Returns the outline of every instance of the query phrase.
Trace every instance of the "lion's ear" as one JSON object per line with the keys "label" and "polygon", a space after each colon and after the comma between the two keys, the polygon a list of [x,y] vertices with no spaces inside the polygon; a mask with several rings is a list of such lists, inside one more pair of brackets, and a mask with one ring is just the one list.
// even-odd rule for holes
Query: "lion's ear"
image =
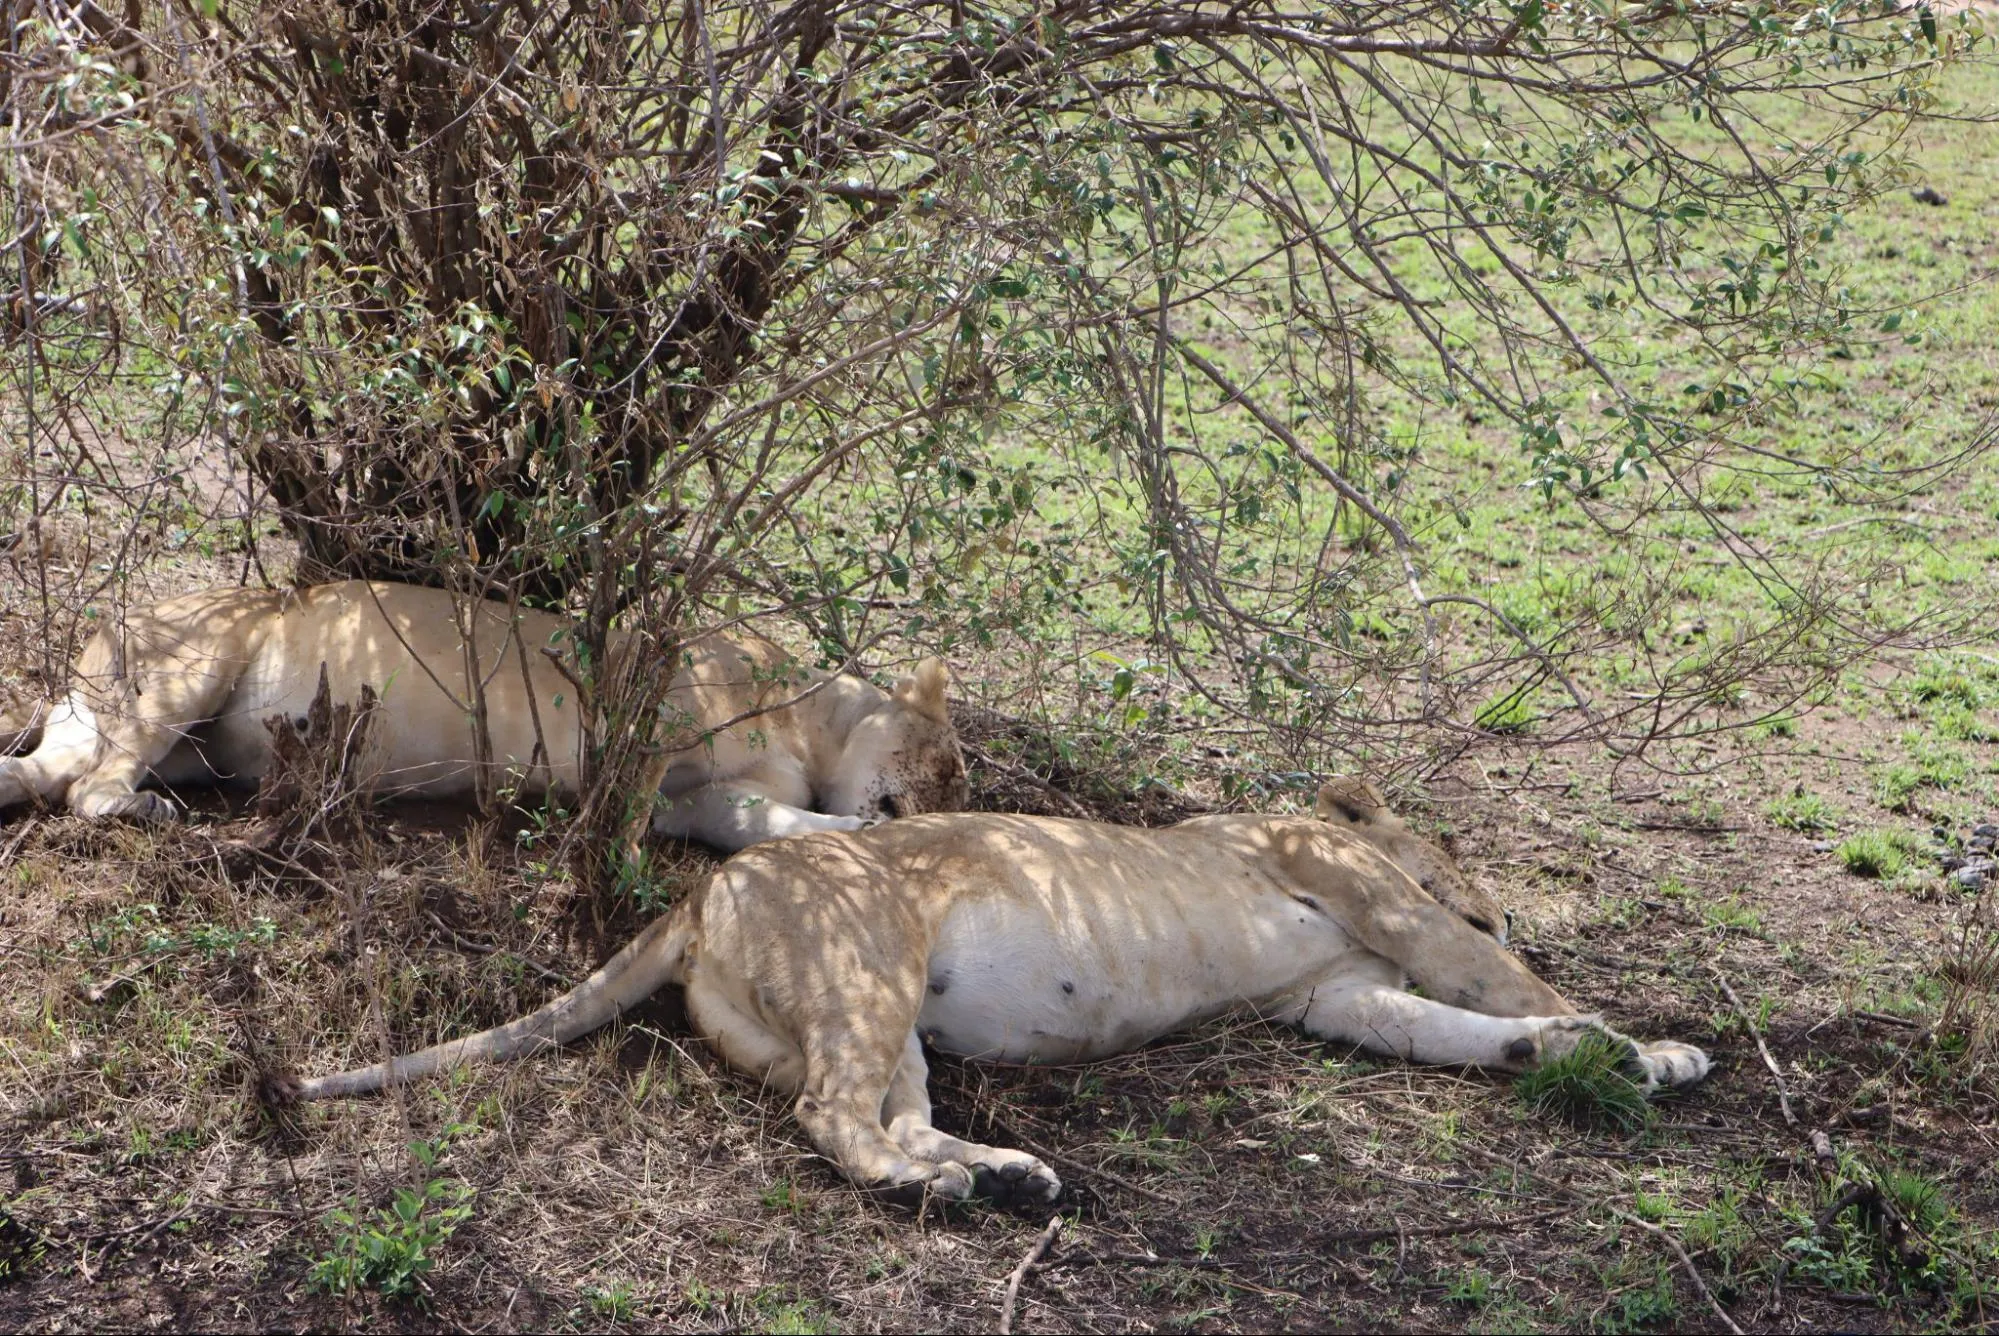
{"label": "lion's ear", "polygon": [[900,680],[893,691],[897,700],[937,723],[949,724],[946,693],[950,680],[949,669],[941,659],[929,656],[918,664],[913,674]]}
{"label": "lion's ear", "polygon": [[1324,782],[1319,791],[1315,810],[1318,817],[1328,822],[1363,827],[1394,819],[1381,792],[1365,780],[1346,776],[1334,776]]}

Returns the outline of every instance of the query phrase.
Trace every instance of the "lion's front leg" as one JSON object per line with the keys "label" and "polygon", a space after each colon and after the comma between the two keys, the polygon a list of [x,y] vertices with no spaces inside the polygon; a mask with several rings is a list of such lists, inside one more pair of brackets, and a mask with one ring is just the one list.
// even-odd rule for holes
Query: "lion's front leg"
{"label": "lion's front leg", "polygon": [[750,781],[731,781],[707,784],[670,800],[662,800],[655,812],[651,826],[657,835],[698,840],[731,853],[761,842],[804,833],[859,830],[870,824],[860,817],[824,815],[781,801]]}
{"label": "lion's front leg", "polygon": [[1571,1052],[1586,1034],[1599,1034],[1625,1047],[1629,1066],[1648,1092],[1658,1087],[1681,1088],[1698,1083],[1709,1071],[1709,1060],[1700,1049],[1670,1041],[1640,1044],[1604,1025],[1599,1019],[1584,1016],[1496,1017],[1453,1007],[1375,981],[1329,980],[1312,989],[1283,1016],[1314,1036],[1429,1065],[1472,1066],[1509,1073],[1527,1070]]}

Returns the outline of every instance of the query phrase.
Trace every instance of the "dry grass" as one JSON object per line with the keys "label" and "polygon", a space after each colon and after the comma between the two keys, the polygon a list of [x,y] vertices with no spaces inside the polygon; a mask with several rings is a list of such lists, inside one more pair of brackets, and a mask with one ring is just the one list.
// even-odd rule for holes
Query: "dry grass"
{"label": "dry grass", "polygon": [[[283,1066],[322,1071],[503,1020],[537,1004],[634,930],[630,912],[595,925],[539,867],[532,824],[479,828],[453,812],[395,807],[326,839],[258,845],[259,824],[212,801],[186,829],[151,832],[45,816],[9,827],[0,982],[0,1159],[13,1178],[0,1238],[0,1325],[44,1328],[317,1326],[751,1330],[982,1329],[996,1323],[1003,1281],[1045,1222],[979,1211],[915,1218],[848,1190],[804,1144],[785,1110],[689,1041],[670,999],[570,1054],[273,1121],[254,1096],[258,1074]],[[1797,858],[1802,838],[1602,829],[1529,793],[1451,796],[1439,791],[1467,864],[1510,885],[1527,957],[1569,994],[1635,1030],[1711,1044],[1718,1073],[1644,1132],[1585,1131],[1531,1114],[1501,1081],[1364,1061],[1256,1024],[1219,1027],[1088,1069],[1006,1070],[938,1061],[933,1086],[946,1128],[1047,1154],[1065,1174],[1070,1231],[1021,1289],[1016,1330],[1720,1326],[1663,1242],[1619,1219],[1617,1210],[1669,1229],[1740,1324],[1891,1329],[1994,1320],[1975,1293],[1994,1218],[1991,1093],[1914,1029],[1856,1017],[1935,962],[1885,907],[1873,932],[1857,899],[1890,893]],[[342,1232],[328,1214],[350,1203],[364,1216],[435,1177],[470,1186],[471,1217],[440,1245],[420,1303],[316,1293],[309,1276]],[[1933,1277],[1899,1273],[1852,1216],[1813,1227],[1837,1185],[1907,1171],[1940,1185],[1950,1205]],[[1655,891],[1679,883],[1713,893],[1787,859],[1801,868],[1747,895],[1762,920],[1754,932]],[[1771,1081],[1708,971],[1720,961],[1753,1014],[1784,1069],[1804,1126],[1784,1125]],[[669,860],[660,893],[684,889],[711,861],[692,851]],[[1807,1129],[1824,1129],[1841,1159],[1830,1177],[1808,1152]],[[1826,936],[1883,950],[1863,968],[1813,940]],[[408,1146],[449,1142],[429,1168]]]}

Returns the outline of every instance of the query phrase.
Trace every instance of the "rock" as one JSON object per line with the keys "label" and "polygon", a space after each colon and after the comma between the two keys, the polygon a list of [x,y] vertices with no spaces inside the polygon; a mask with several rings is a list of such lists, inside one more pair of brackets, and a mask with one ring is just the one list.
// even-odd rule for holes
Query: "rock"
{"label": "rock", "polygon": [[1976,838],[1999,839],[1999,824],[1989,823],[1979,823],[1972,828],[1972,836]]}
{"label": "rock", "polygon": [[1952,883],[1960,889],[1971,892],[1976,892],[1982,889],[1985,879],[1985,874],[1967,865],[1951,874]]}
{"label": "rock", "polygon": [[1810,848],[1813,853],[1831,853],[1836,847],[1835,842],[1828,840],[1821,840],[1812,842]]}

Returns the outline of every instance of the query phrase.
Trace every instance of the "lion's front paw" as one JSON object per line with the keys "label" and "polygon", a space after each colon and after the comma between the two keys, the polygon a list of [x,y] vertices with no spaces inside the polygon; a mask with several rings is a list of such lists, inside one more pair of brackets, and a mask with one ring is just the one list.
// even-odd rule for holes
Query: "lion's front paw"
{"label": "lion's front paw", "polygon": [[1540,1023],[1537,1036],[1538,1050],[1531,1053],[1519,1051],[1523,1041],[1517,1040],[1508,1056],[1524,1066],[1539,1066],[1568,1056],[1592,1036],[1616,1048],[1621,1062],[1628,1064],[1636,1062],[1638,1047],[1632,1040],[1604,1024],[1600,1017],[1592,1015],[1574,1015],[1550,1018]]}
{"label": "lion's front paw", "polygon": [[170,823],[178,820],[181,814],[177,805],[163,794],[148,790],[135,792],[117,792],[86,794],[71,800],[72,809],[86,818],[121,818],[149,824]]}
{"label": "lion's front paw", "polygon": [[1062,1185],[1055,1173],[1039,1160],[1023,1155],[1018,1159],[995,1165],[980,1165],[974,1169],[974,1183],[977,1194],[999,1206],[1008,1208],[1039,1207],[1052,1204],[1060,1194]]}
{"label": "lion's front paw", "polygon": [[1697,1084],[1707,1076],[1711,1068],[1710,1059],[1700,1048],[1674,1041],[1654,1041],[1638,1044],[1635,1065],[1644,1072],[1644,1084],[1648,1093],[1656,1088],[1683,1089]]}
{"label": "lion's front paw", "polygon": [[1541,1063],[1566,1056],[1592,1035],[1611,1045],[1624,1072],[1648,1095],[1662,1089],[1683,1089],[1698,1083],[1710,1072],[1710,1060],[1701,1049],[1673,1041],[1639,1042],[1602,1022],[1597,1016],[1562,1017],[1543,1026]]}

